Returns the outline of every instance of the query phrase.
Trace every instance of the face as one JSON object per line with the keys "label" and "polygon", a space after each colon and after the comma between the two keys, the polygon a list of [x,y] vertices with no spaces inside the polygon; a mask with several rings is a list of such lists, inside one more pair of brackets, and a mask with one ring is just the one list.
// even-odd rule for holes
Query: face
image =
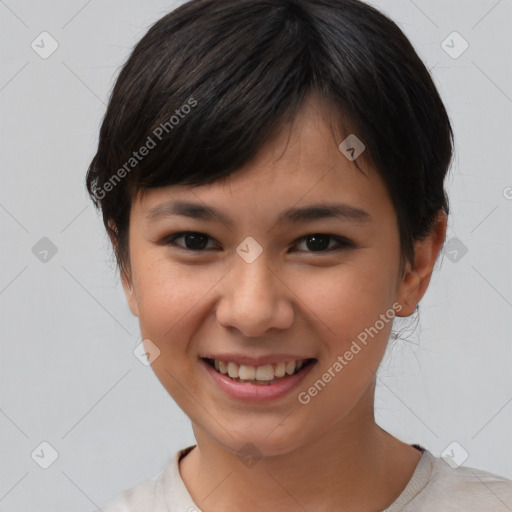
{"label": "face", "polygon": [[409,315],[417,302],[409,303],[420,281],[399,273],[400,251],[397,218],[385,186],[378,174],[358,160],[364,174],[338,150],[338,143],[313,104],[304,107],[294,124],[225,182],[196,187],[174,186],[151,190],[132,204],[129,236],[131,277],[122,280],[131,310],[139,317],[142,337],[150,354],[160,352],[151,365],[160,381],[197,428],[233,453],[250,441],[265,455],[285,454],[306,446],[333,428],[358,428],[356,419],[373,413],[373,383],[391,331],[393,314]]}

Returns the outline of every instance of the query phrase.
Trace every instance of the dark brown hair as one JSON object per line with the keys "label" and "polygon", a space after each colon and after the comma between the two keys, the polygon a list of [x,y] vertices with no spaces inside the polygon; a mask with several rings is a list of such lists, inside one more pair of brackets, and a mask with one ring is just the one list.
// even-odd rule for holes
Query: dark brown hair
{"label": "dark brown hair", "polygon": [[452,158],[453,134],[447,113],[429,72],[404,34],[394,22],[374,8],[358,0],[191,0],[157,21],[136,46],[117,78],[100,131],[98,148],[88,170],[86,181],[88,191],[97,208],[101,208],[104,224],[113,241],[118,265],[123,272],[129,264],[128,235],[130,207],[135,196],[147,189],[177,184],[201,185],[225,178],[251,160],[285,123],[292,120],[308,96],[315,93],[325,102],[338,120],[364,142],[366,149],[362,156],[384,179],[397,213],[403,262],[413,258],[413,242],[429,234],[438,210],[450,211],[443,183]]}

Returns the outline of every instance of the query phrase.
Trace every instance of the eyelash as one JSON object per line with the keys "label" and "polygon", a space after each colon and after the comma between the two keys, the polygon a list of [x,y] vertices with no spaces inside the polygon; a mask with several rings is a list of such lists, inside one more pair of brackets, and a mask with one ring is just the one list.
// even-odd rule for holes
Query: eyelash
{"label": "eyelash", "polygon": [[[309,238],[315,236],[327,237],[328,238],[335,241],[338,245],[338,247],[331,247],[324,250],[314,251],[302,251],[314,254],[328,253],[337,250],[345,250],[356,247],[353,243],[347,239],[339,236],[322,233],[314,233],[298,238],[295,243],[298,244],[304,242]],[[164,245],[174,245],[190,253],[198,253],[207,251],[209,249],[190,249],[176,243],[176,240],[190,234],[204,236],[211,240],[213,239],[210,236],[200,232],[190,231],[186,231],[167,236],[160,242]]]}

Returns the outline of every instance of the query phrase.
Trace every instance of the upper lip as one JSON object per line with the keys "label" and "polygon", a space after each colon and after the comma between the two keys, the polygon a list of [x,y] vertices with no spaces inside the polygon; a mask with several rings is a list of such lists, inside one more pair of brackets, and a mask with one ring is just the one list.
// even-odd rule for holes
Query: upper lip
{"label": "upper lip", "polygon": [[246,355],[234,353],[224,353],[222,354],[207,354],[200,356],[203,359],[214,359],[220,361],[234,362],[240,364],[254,366],[261,366],[271,364],[276,364],[282,362],[307,360],[309,359],[313,359],[312,357],[288,354],[277,354],[254,357],[250,357]]}

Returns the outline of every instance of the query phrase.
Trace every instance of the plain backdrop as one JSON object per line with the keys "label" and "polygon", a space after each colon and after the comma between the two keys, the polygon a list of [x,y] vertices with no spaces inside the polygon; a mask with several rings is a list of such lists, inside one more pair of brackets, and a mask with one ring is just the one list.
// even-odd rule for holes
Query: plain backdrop
{"label": "plain backdrop", "polygon": [[[158,473],[177,450],[195,443],[188,420],[160,385],[150,368],[142,365],[132,352],[140,342],[137,318],[130,316],[101,221],[85,193],[85,171],[95,151],[99,126],[117,73],[133,47],[153,23],[179,3],[160,0],[70,0],[66,1],[0,0],[1,64],[0,68],[1,142],[0,233],[0,511],[91,511],[123,490]],[[512,478],[512,341],[512,288],[511,251],[512,190],[511,155],[512,79],[511,0],[378,0],[371,2],[399,24],[429,67],[452,119],[456,140],[456,154],[448,183],[452,209],[446,247],[421,307],[419,324],[391,343],[378,375],[376,418],[381,426],[407,443],[420,443],[439,457],[454,441],[457,454],[467,452],[465,464]]]}

